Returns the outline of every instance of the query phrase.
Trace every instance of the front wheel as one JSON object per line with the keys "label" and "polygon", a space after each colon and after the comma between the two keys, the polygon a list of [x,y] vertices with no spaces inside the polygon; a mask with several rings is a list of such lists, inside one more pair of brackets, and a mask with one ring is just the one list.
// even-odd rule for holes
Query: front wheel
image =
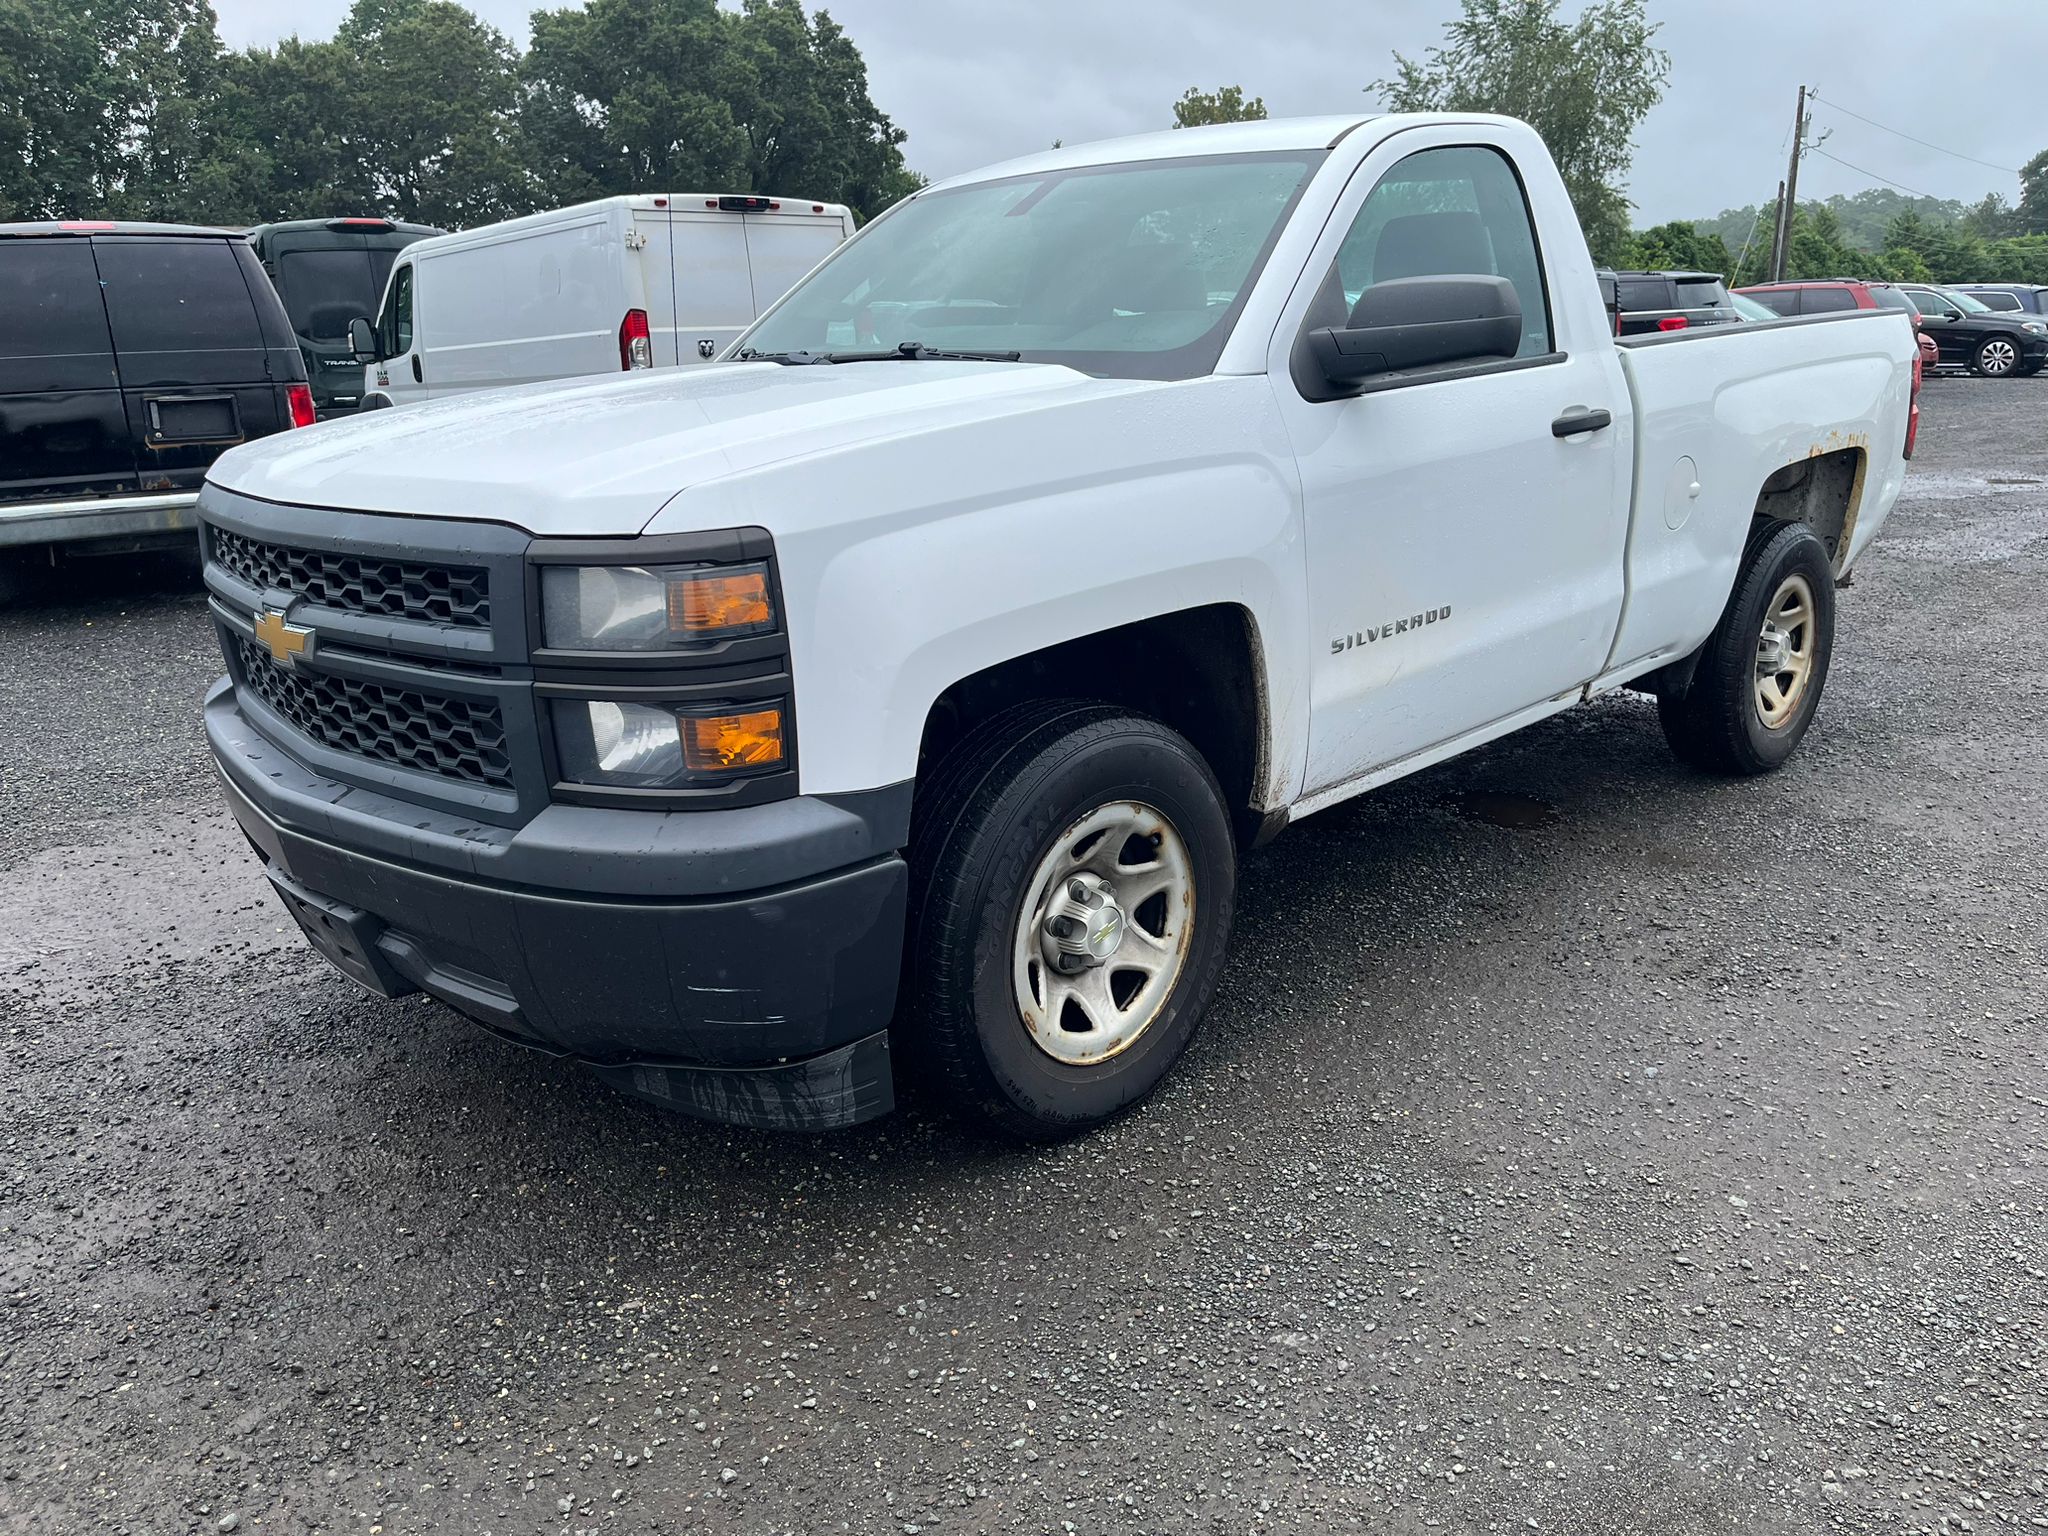
{"label": "front wheel", "polygon": [[2019,349],[2010,338],[2003,336],[1992,336],[1984,339],[1974,353],[1971,364],[1973,372],[1983,377],[2000,378],[2012,375],[2019,366]]}
{"label": "front wheel", "polygon": [[1219,976],[1234,906],[1235,848],[1224,798],[1208,765],[1186,740],[1156,720],[1105,705],[1049,702],[1020,705],[975,729],[938,764],[920,795],[912,838],[911,933],[906,955],[907,1049],[955,1107],[989,1127],[1028,1140],[1053,1140],[1099,1126],[1143,1101],[1187,1048]]}
{"label": "front wheel", "polygon": [[1668,741],[1681,761],[1710,772],[1744,775],[1764,773],[1781,765],[1798,746],[1818,706],[1830,663],[1835,614],[1835,583],[1826,545],[1806,524],[1764,524],[1751,538],[1724,616],[1704,645],[1687,691],[1659,693],[1659,714]]}

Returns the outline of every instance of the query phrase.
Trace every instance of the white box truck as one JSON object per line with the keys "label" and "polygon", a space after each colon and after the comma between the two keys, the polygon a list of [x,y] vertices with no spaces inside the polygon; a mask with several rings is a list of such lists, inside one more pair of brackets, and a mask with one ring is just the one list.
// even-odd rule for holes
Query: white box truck
{"label": "white box truck", "polygon": [[614,197],[424,240],[409,247],[392,269],[374,326],[362,320],[351,327],[352,346],[365,367],[364,409],[375,409],[477,390],[622,371],[699,364],[712,360],[754,319],[854,232],[852,213],[844,205],[756,195],[672,193]]}

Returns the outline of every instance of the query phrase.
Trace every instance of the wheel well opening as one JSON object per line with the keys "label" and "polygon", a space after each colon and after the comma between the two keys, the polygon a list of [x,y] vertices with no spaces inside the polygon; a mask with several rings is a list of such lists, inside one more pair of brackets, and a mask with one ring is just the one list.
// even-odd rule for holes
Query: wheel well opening
{"label": "wheel well opening", "polygon": [[1757,524],[1806,523],[1824,543],[1838,576],[1843,572],[1860,505],[1869,455],[1860,446],[1813,454],[1772,474],[1763,485],[1753,515]]}
{"label": "wheel well opening", "polygon": [[1203,755],[1223,790],[1241,841],[1250,841],[1262,828],[1267,757],[1267,712],[1256,624],[1246,609],[1233,605],[1213,605],[1156,617],[1070,640],[1006,661],[955,682],[940,695],[927,715],[919,755],[919,779],[924,781],[930,766],[979,722],[1012,705],[1034,699],[1078,699],[1120,705],[1154,717],[1180,733]]}

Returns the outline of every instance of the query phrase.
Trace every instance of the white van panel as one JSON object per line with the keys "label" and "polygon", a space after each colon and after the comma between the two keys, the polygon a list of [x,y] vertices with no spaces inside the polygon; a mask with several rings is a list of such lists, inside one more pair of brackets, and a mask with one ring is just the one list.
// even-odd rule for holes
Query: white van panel
{"label": "white van panel", "polygon": [[682,363],[700,363],[722,351],[755,317],[744,215],[707,211],[678,213],[675,218],[674,293]]}
{"label": "white van panel", "polygon": [[516,234],[419,261],[423,322],[431,304],[431,323],[422,325],[426,379],[434,395],[620,370],[617,332],[628,307],[624,243],[605,217]]}
{"label": "white van panel", "polygon": [[769,307],[838,246],[848,235],[838,215],[771,213],[745,216],[752,283],[753,310],[756,315]]}

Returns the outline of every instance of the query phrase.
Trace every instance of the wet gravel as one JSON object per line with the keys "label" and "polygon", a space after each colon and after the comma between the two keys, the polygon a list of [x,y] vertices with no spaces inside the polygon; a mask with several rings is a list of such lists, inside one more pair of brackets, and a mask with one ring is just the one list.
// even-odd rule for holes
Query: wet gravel
{"label": "wet gravel", "polygon": [[2048,1081],[2042,742],[2048,705],[2048,383],[1938,379],[1903,507],[1844,597],[1835,672],[1806,750],[1769,781],[1724,785],[1677,769],[1643,700],[1608,700],[1295,828],[1247,867],[1233,966],[1193,1055],[1145,1111],[1083,1143],[1032,1152],[982,1145],[924,1109],[824,1140],[735,1133],[678,1120],[483,1036],[437,1004],[372,1002],[311,957],[271,902],[207,780],[195,701],[218,664],[199,597],[147,575],[80,581],[0,620],[0,1527],[27,1532],[1238,1532],[1264,1530],[1722,1532],[2009,1530],[2048,1524]]}

